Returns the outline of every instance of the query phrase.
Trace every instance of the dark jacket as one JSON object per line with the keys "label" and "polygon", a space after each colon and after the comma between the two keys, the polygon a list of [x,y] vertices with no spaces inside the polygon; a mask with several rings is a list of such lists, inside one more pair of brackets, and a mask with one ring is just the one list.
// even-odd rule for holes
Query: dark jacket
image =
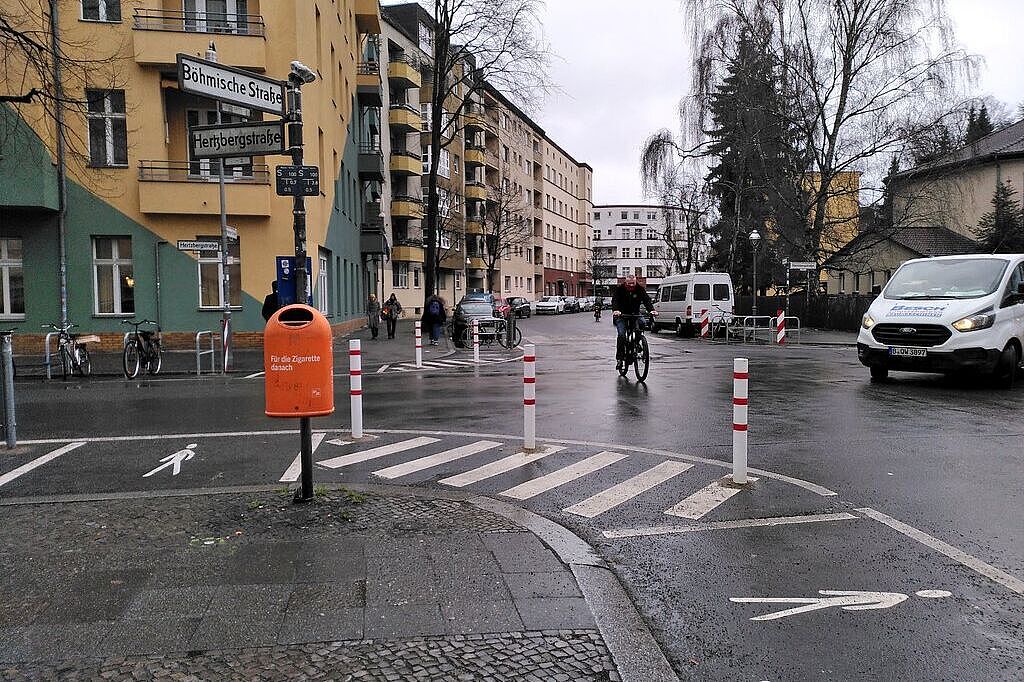
{"label": "dark jacket", "polygon": [[403,309],[400,303],[394,295],[383,304],[383,308],[387,311],[386,317],[394,319],[397,319]]}
{"label": "dark jacket", "polygon": [[638,315],[642,306],[646,307],[648,311],[653,311],[653,303],[651,299],[644,288],[638,284],[632,291],[628,290],[624,285],[619,285],[616,289],[613,295],[611,309],[627,315]]}
{"label": "dark jacket", "polygon": [[265,297],[262,309],[262,316],[267,322],[281,306],[279,304],[277,292],[273,292]]}
{"label": "dark jacket", "polygon": [[[447,318],[443,302],[438,297],[431,297],[426,303],[423,310],[422,318],[421,318],[424,324],[444,324]],[[431,303],[436,300],[440,307],[440,313],[437,315],[430,313]]]}

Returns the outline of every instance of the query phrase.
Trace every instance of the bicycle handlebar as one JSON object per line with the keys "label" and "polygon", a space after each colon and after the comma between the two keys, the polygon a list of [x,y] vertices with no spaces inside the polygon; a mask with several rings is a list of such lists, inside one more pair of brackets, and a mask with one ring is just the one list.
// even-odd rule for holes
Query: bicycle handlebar
{"label": "bicycle handlebar", "polygon": [[126,324],[131,325],[136,327],[140,326],[144,324],[151,324],[159,326],[157,322],[149,319],[145,319],[137,322],[130,320],[122,320],[121,324]]}
{"label": "bicycle handlebar", "polygon": [[60,332],[65,332],[71,329],[80,326],[77,324],[68,323],[62,326],[57,325],[52,323],[41,325],[41,328],[45,329],[49,328],[55,331]]}

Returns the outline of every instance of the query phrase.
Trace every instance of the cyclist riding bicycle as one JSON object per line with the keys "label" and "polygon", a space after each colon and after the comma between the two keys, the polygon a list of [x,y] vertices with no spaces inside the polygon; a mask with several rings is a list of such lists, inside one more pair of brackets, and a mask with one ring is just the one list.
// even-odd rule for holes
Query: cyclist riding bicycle
{"label": "cyclist riding bicycle", "polygon": [[624,345],[628,327],[636,317],[623,319],[622,315],[633,316],[639,315],[641,306],[646,307],[651,316],[657,314],[653,307],[653,302],[644,288],[639,287],[635,275],[627,275],[623,283],[617,287],[612,298],[612,306],[613,322],[617,330],[616,359],[616,370],[621,369],[624,358]]}

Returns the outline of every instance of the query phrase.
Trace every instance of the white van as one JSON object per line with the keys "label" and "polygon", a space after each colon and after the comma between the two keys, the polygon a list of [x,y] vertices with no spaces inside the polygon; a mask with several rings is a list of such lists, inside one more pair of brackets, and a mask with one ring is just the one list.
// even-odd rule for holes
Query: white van
{"label": "white van", "polygon": [[863,317],[858,339],[858,358],[868,368],[874,381],[886,380],[889,370],[946,373],[981,373],[991,376],[1003,387],[1011,386],[1024,349],[1024,254],[978,254],[909,260],[898,269]]}
{"label": "white van", "polygon": [[731,279],[728,273],[709,273],[689,273],[665,277],[661,282],[654,306],[658,313],[654,326],[654,331],[664,328],[673,328],[679,336],[693,337],[699,327],[701,310],[708,309],[712,320],[724,319],[729,322],[734,312],[734,293]]}

